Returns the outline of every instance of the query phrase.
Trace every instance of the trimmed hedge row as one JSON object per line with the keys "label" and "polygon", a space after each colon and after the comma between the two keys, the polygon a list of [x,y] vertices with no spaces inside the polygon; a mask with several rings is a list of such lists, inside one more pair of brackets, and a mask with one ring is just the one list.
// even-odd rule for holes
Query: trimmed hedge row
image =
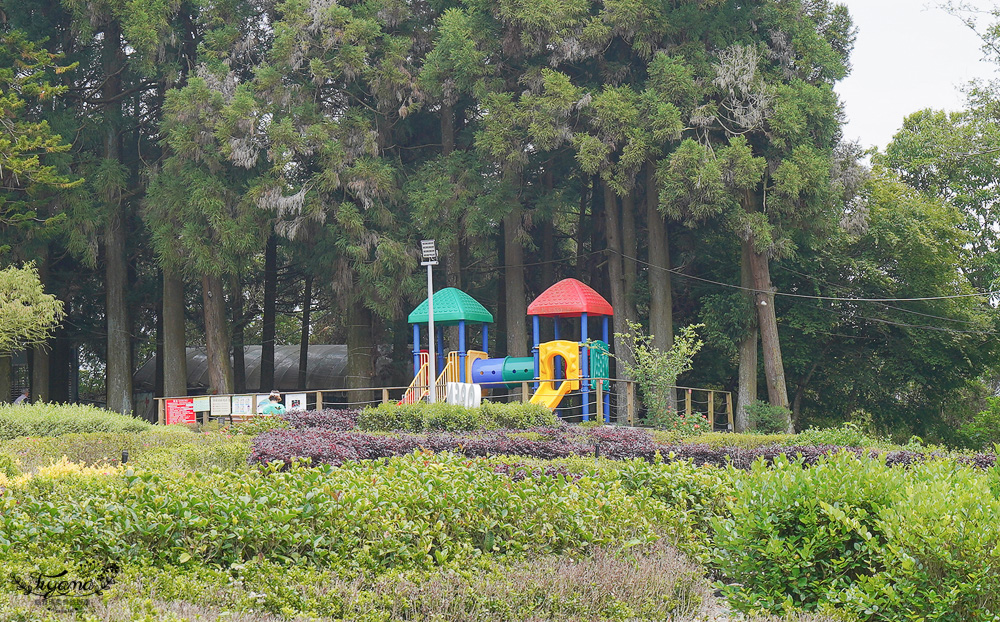
{"label": "trimmed hedge row", "polygon": [[[659,455],[665,460],[690,460],[697,465],[733,466],[747,470],[758,458],[772,464],[780,455],[793,459],[800,455],[806,465],[816,464],[823,457],[843,452],[880,461],[890,466],[909,465],[939,456],[902,450],[885,452],[879,450],[835,445],[738,447],[714,447],[704,444],[688,444],[670,445],[657,443],[647,431],[629,428],[560,426],[513,430],[483,431],[468,433],[396,434],[374,434],[354,431],[342,432],[315,428],[294,430],[271,430],[255,438],[249,457],[251,463],[266,464],[277,460],[290,466],[296,459],[308,459],[314,464],[341,465],[349,461],[374,459],[405,455],[420,449],[436,452],[449,452],[471,457],[504,456],[551,459],[598,454],[616,460],[638,458],[652,462]],[[992,453],[957,458],[960,462],[981,468],[990,468],[997,460]]]}
{"label": "trimmed hedge row", "polygon": [[22,437],[37,436],[51,437],[74,433],[90,433],[94,432],[127,433],[142,432],[153,427],[147,421],[84,404],[59,404],[42,402],[40,403],[16,405],[10,404],[0,404],[0,440],[6,440]]}

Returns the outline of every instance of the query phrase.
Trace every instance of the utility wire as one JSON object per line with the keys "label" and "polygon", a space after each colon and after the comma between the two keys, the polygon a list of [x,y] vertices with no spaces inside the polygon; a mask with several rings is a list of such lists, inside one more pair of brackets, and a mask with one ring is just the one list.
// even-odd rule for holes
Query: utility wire
{"label": "utility wire", "polygon": [[670,269],[654,265],[640,259],[628,256],[621,252],[610,249],[605,250],[617,253],[624,258],[652,268],[672,273],[682,277],[704,282],[720,286],[753,293],[762,293],[794,298],[833,301],[883,303],[959,299],[977,297],[985,297],[1000,294],[1000,290],[988,292],[967,294],[959,294],[947,296],[935,296],[904,298],[860,298],[810,295],[776,291],[772,292],[753,288],[749,288],[686,274],[675,268]]}

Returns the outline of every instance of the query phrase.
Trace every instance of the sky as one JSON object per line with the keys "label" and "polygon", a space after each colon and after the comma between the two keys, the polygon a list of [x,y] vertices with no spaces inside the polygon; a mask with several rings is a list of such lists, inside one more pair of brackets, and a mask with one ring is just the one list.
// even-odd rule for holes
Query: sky
{"label": "sky", "polygon": [[[848,7],[859,33],[851,59],[853,68],[851,75],[836,87],[845,105],[847,120],[844,135],[847,140],[859,140],[863,147],[876,146],[883,150],[908,114],[925,108],[959,110],[964,107],[964,96],[960,89],[971,80],[1000,78],[994,65],[982,61],[979,38],[959,20],[938,7],[940,3],[934,0],[838,0]],[[978,6],[988,6],[990,0],[981,0]]]}

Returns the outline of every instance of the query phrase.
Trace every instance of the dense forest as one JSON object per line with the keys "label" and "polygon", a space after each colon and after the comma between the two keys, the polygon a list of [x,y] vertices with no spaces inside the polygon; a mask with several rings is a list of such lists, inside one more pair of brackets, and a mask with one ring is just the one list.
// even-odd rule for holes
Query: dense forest
{"label": "dense forest", "polygon": [[888,431],[944,437],[994,392],[1000,320],[990,299],[997,287],[999,93],[987,84],[971,89],[966,112],[914,112],[883,154],[842,141],[843,112],[833,86],[848,74],[855,29],[846,8],[828,0],[5,0],[1,1],[0,90],[3,265],[34,261],[46,289],[65,302],[67,317],[53,339],[30,353],[34,398],[68,400],[67,379],[83,370],[86,385],[114,411],[132,410],[132,373],[143,360],[158,352],[158,394],[185,393],[185,344],[206,347],[213,393],[245,391],[243,344],[263,345],[263,386],[273,377],[274,344],[347,343],[349,383],[357,387],[407,384],[411,375],[406,314],[427,295],[419,261],[419,239],[435,238],[443,255],[437,282],[470,292],[498,317],[493,350],[519,357],[529,352],[526,304],[555,281],[571,275],[593,286],[613,304],[618,331],[630,320],[641,322],[660,348],[669,348],[675,328],[697,323],[705,345],[683,383],[734,391],[743,428],[744,405],[759,398],[791,410],[795,428],[840,421],[862,409]]}

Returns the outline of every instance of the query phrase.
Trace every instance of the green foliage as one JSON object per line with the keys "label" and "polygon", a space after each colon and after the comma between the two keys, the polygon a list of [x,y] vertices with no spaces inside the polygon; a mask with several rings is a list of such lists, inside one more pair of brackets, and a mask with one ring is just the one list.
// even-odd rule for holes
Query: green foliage
{"label": "green foliage", "polygon": [[740,610],[778,612],[796,607],[814,610],[832,595],[853,585],[857,578],[879,570],[885,565],[880,552],[885,535],[876,522],[878,512],[893,503],[903,487],[903,471],[842,454],[809,468],[780,456],[771,467],[761,462],[756,463],[746,478],[737,478],[728,516],[714,518],[716,557],[714,562],[725,576],[743,585],[726,589],[730,603]]}
{"label": "green foliage", "polygon": [[159,454],[168,456],[175,450],[181,453],[185,451],[211,453],[210,446],[232,442],[248,442],[249,437],[236,437],[223,433],[198,434],[183,426],[156,426],[140,432],[103,432],[69,433],[54,437],[44,437],[32,436],[0,441],[0,460],[8,456],[20,464],[20,470],[24,472],[34,472],[65,457],[71,462],[90,466],[102,464],[114,464],[120,461],[122,450],[128,450],[131,461],[141,461],[145,453],[162,449]]}
{"label": "green foliage", "polygon": [[5,453],[0,453],[0,474],[9,478],[17,477],[21,473],[16,460],[13,456]]}
{"label": "green foliage", "polygon": [[150,429],[150,424],[144,421],[127,415],[123,415],[88,405],[76,404],[34,403],[17,405],[8,404],[0,405],[0,440],[11,439],[24,436],[57,436],[70,433],[101,432],[123,433],[144,431]]}
{"label": "green foliage", "polygon": [[811,427],[797,435],[789,437],[783,444],[788,445],[835,445],[847,447],[873,447],[884,444],[884,441],[866,434],[858,424],[853,422],[845,422],[840,427],[822,429]]}
{"label": "green foliage", "polygon": [[591,546],[652,543],[658,539],[658,527],[670,514],[662,502],[629,495],[618,483],[584,479],[573,482],[561,477],[528,478],[517,482],[460,457],[415,455],[383,462],[351,463],[340,468],[296,469],[248,478],[247,473],[220,471],[186,473],[145,471],[97,480],[91,486],[59,488],[58,497],[27,487],[10,491],[0,502],[0,552],[16,550],[32,556],[65,555],[73,551],[109,559],[128,559],[159,567],[188,564],[193,559],[226,567],[254,558],[286,564],[311,564],[350,571],[377,571],[390,568],[427,570],[436,566],[461,565],[486,553],[502,555],[585,553]]}
{"label": "green foliage", "polygon": [[766,402],[757,400],[752,402],[745,407],[749,417],[751,428],[761,434],[780,434],[786,432],[786,422],[790,420],[791,411],[786,408],[772,405]]}
{"label": "green foliage", "polygon": [[951,620],[982,622],[996,619],[1000,609],[996,595],[1000,589],[1000,573],[996,572],[1000,531],[996,520],[1000,507],[981,472],[940,460],[913,467],[900,499],[880,511],[876,527],[886,541],[880,551],[881,562],[870,575],[860,575],[854,583],[830,601],[839,609],[871,622]]}
{"label": "green foliage", "polygon": [[807,445],[812,443],[803,439],[803,435],[739,433],[710,432],[696,437],[688,437],[683,442],[705,444],[714,448],[730,447],[745,448],[765,447],[771,445]]}
{"label": "green foliage", "polygon": [[978,413],[973,420],[963,424],[959,432],[959,436],[968,447],[978,450],[988,449],[994,444],[1000,442],[1000,397],[987,397],[988,408]]}
{"label": "green foliage", "polygon": [[273,429],[282,429],[291,427],[288,421],[280,417],[252,417],[250,419],[236,423],[229,427],[227,431],[232,434],[252,437]]}
{"label": "green foliage", "polygon": [[20,268],[12,267],[0,270],[0,353],[8,353],[35,344],[41,343],[48,339],[65,315],[62,302],[50,294],[46,294],[34,265],[29,264]]}
{"label": "green foliage", "polygon": [[[652,336],[643,334],[639,324],[628,322],[628,333],[616,333],[631,356],[618,358],[628,375],[637,381],[648,413],[648,420],[657,427],[670,429],[681,417],[671,410],[671,394],[675,389],[677,377],[691,368],[693,358],[703,345],[696,332],[702,325],[687,326],[674,336],[673,346],[665,352],[653,346]],[[684,419],[684,430],[691,430],[697,425],[703,432],[706,427],[705,421],[698,422],[695,418],[693,423]]]}
{"label": "green foliage", "polygon": [[358,428],[368,431],[403,431],[407,432],[493,430],[502,428],[517,429],[558,425],[558,419],[548,408],[528,403],[496,403],[484,401],[480,408],[472,408],[440,402],[433,404],[420,403],[410,404],[382,404],[364,409],[358,417]]}

